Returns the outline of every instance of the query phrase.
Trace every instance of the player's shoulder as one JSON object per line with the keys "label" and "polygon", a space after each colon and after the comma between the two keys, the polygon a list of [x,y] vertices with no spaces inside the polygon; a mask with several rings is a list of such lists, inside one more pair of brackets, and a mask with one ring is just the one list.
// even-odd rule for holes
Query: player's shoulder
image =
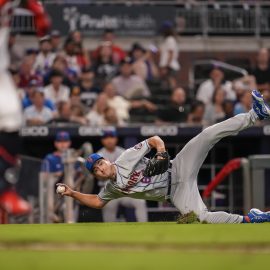
{"label": "player's shoulder", "polygon": [[126,149],[120,146],[116,146],[116,151],[121,152],[121,153],[125,151]]}
{"label": "player's shoulder", "polygon": [[102,156],[103,156],[105,151],[105,147],[103,147],[99,149],[96,153]]}
{"label": "player's shoulder", "polygon": [[49,161],[53,161],[54,162],[59,160],[60,158],[61,160],[61,157],[55,153],[50,153],[46,155],[44,159]]}

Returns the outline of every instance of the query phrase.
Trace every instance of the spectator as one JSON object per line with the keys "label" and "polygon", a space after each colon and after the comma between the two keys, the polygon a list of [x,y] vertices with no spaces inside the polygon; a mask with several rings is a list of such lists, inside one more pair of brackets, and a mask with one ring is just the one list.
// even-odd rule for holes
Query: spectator
{"label": "spectator", "polygon": [[73,40],[74,42],[74,52],[77,58],[77,63],[79,64],[80,68],[88,68],[91,66],[91,62],[89,54],[83,47],[83,37],[81,32],[77,30],[74,31],[70,33],[69,38]]}
{"label": "spectator", "polygon": [[127,57],[121,62],[120,71],[120,75],[114,78],[112,81],[113,84],[116,89],[117,93],[118,94],[128,99],[136,98],[141,97],[146,97],[150,96],[150,93],[148,88],[144,81],[138,76],[132,74],[133,70],[132,69],[132,63],[131,58]]}
{"label": "spectator", "polygon": [[123,126],[124,124],[124,122],[120,121],[117,116],[116,110],[113,108],[109,106],[105,109],[104,118],[104,125],[113,126]]}
{"label": "spectator", "polygon": [[235,100],[236,100],[236,95],[232,88],[232,83],[224,80],[224,73],[219,67],[215,66],[214,66],[209,75],[210,78],[202,83],[199,87],[196,97],[196,99],[201,101],[205,103],[206,104],[211,103],[212,97],[214,92],[216,88],[222,87],[225,92],[226,96],[226,99]]}
{"label": "spectator", "polygon": [[39,48],[40,50],[36,58],[34,65],[34,71],[43,76],[51,67],[53,63],[53,61],[55,57],[55,53],[52,52],[52,49],[51,40],[50,36],[45,36],[39,40]]}
{"label": "spectator", "polygon": [[87,121],[82,112],[80,108],[78,107],[75,108],[75,105],[71,106],[70,102],[68,101],[60,101],[58,105],[58,116],[54,119],[52,119],[51,123],[71,123],[75,124],[86,125],[87,123]]}
{"label": "spectator", "polygon": [[212,102],[207,104],[205,108],[204,119],[204,120],[207,125],[211,125],[216,123],[224,119],[225,118],[225,114],[223,106],[223,104],[225,100],[225,94],[224,90],[220,87],[214,91],[212,99]]}
{"label": "spectator", "polygon": [[10,62],[13,68],[18,69],[22,61],[23,57],[23,52],[22,47],[17,44],[16,45],[16,41],[17,33],[13,31],[13,32],[10,33],[9,38],[8,46],[10,58]]}
{"label": "spectator", "polygon": [[223,104],[223,108],[225,115],[224,119],[223,120],[229,119],[230,118],[234,116],[234,102],[230,100],[225,100]]}
{"label": "spectator", "polygon": [[[122,48],[118,46],[114,43],[115,39],[115,35],[113,30],[111,29],[106,29],[103,34],[102,40],[104,41],[102,42],[109,42],[111,45],[113,61],[113,63],[118,64],[126,57],[126,54]],[[95,59],[97,59],[100,52],[101,47],[98,47],[94,53],[93,55]]]}
{"label": "spectator", "polygon": [[161,29],[164,39],[160,46],[160,59],[159,66],[161,70],[162,73],[166,73],[170,72],[175,73],[179,71],[180,70],[180,66],[178,60],[178,47],[177,42],[175,36],[173,24],[171,21],[164,21]]}
{"label": "spectator", "polygon": [[158,122],[166,122],[170,123],[173,122],[177,123],[186,122],[188,111],[188,107],[186,103],[186,94],[184,89],[180,87],[177,87],[177,88],[173,90],[171,95],[170,98],[170,102],[165,104],[167,105],[162,108],[158,109],[157,114]]}
{"label": "spectator", "polygon": [[51,40],[52,52],[54,53],[58,53],[60,51],[61,41],[61,34],[59,30],[52,30],[50,36]]}
{"label": "spectator", "polygon": [[32,68],[35,61],[35,57],[31,56],[26,56],[23,60],[23,61],[19,69],[20,77],[20,82],[19,86],[22,88],[28,87],[29,84],[31,80],[35,79],[36,80],[41,80],[41,77],[35,74],[35,73]]}
{"label": "spectator", "polygon": [[76,47],[77,45],[75,41],[71,38],[67,38],[64,45],[64,56],[67,63],[68,68],[74,72],[78,75],[80,74],[81,68],[81,67],[76,54]]}
{"label": "spectator", "polygon": [[132,47],[131,54],[131,56],[133,60],[133,67],[134,73],[146,81],[150,81],[156,79],[158,76],[158,69],[153,59],[153,51],[155,51],[155,49],[152,45],[152,50],[147,51],[138,43],[134,43]]}
{"label": "spectator", "polygon": [[75,44],[74,52],[76,56],[78,65],[79,65],[80,69],[84,68],[88,68],[91,67],[91,60],[89,55],[87,51],[83,49],[82,44]]}
{"label": "spectator", "polygon": [[[117,214],[119,206],[123,206],[128,208],[134,208],[135,210],[136,220],[139,222],[147,222],[147,213],[146,204],[144,200],[140,200],[129,198],[119,198],[109,203],[102,209],[103,221],[106,222],[117,222]],[[118,140],[117,134],[115,130],[104,130],[102,137],[101,142],[103,146],[97,153],[111,162],[113,162],[126,150],[121,147],[117,146]],[[126,221],[135,221],[130,218],[130,214],[126,216]],[[99,181],[99,186],[104,187],[105,185],[104,181]]]}
{"label": "spectator", "polygon": [[187,122],[188,124],[197,125],[204,125],[203,118],[205,111],[205,104],[203,102],[196,100],[195,100],[191,106],[190,113],[189,112]]}
{"label": "spectator", "polygon": [[155,110],[157,109],[156,105],[149,101],[145,99],[137,100],[132,100],[130,101],[121,96],[116,94],[116,92],[115,88],[112,83],[108,83],[103,87],[103,92],[107,95],[108,101],[108,105],[115,110],[117,117],[118,118],[120,123],[124,124],[124,123],[128,122],[130,117],[129,112],[130,109],[143,108],[151,112],[157,111]]}
{"label": "spectator", "polygon": [[82,33],[80,31],[76,30],[72,31],[69,35],[69,37],[77,44],[82,45],[83,41]]}
{"label": "spectator", "polygon": [[51,68],[43,77],[43,81],[45,86],[49,85],[50,84],[51,74],[55,72],[53,71],[58,71],[62,73],[63,75],[63,84],[69,87],[73,86],[74,80],[73,76],[72,75],[72,71],[69,70],[67,66],[67,63],[65,59],[62,55],[57,55],[54,60]]}
{"label": "spectator", "polygon": [[96,100],[99,93],[100,93],[100,89],[99,88],[95,86],[95,74],[93,70],[91,69],[85,68],[87,69],[82,69],[81,75],[80,76],[79,85],[74,86],[72,89],[71,94],[72,99],[79,97],[80,102],[88,109],[91,109],[93,105]]}
{"label": "spectator", "polygon": [[90,111],[86,116],[86,118],[90,124],[90,125],[95,126],[102,126],[106,124],[105,117],[105,113],[108,107],[108,98],[106,94],[102,93],[97,97],[97,98],[95,103]]}
{"label": "spectator", "polygon": [[110,80],[117,74],[118,70],[118,65],[113,62],[113,56],[111,43],[107,41],[108,42],[103,42],[100,48],[99,54],[95,65],[95,71],[98,81],[108,81]]}
{"label": "spectator", "polygon": [[251,92],[249,91],[245,91],[239,98],[239,102],[237,103],[236,104],[234,108],[234,115],[240,114],[241,113],[245,113],[249,111],[251,109],[252,105],[252,99]]}
{"label": "spectator", "polygon": [[57,109],[58,107],[58,116],[53,119],[52,119],[50,123],[68,123],[70,122],[71,114],[71,107],[69,101],[60,101],[58,104]]}
{"label": "spectator", "polygon": [[51,72],[51,80],[50,78],[51,84],[45,87],[44,89],[45,97],[53,101],[55,105],[61,101],[68,101],[69,99],[70,91],[68,87],[64,85],[63,84],[63,73],[60,72],[56,70],[55,70]]}
{"label": "spectator", "polygon": [[38,90],[33,93],[32,99],[33,105],[32,105],[25,109],[24,114],[24,121],[26,125],[41,125],[45,124],[50,121],[53,117],[53,115],[52,111],[48,108],[44,106],[44,95],[43,91]]}
{"label": "spectator", "polygon": [[237,97],[241,96],[245,91],[252,89],[256,89],[257,85],[256,84],[256,80],[254,76],[250,75],[247,75],[233,81],[233,88],[235,92]]}
{"label": "spectator", "polygon": [[257,58],[256,66],[254,70],[251,71],[251,74],[255,76],[257,85],[257,88],[261,91],[270,91],[270,85],[269,87],[270,79],[270,75],[269,56],[269,52],[267,48],[261,48],[258,53]]}
{"label": "spectator", "polygon": [[79,104],[75,104],[71,106],[71,121],[78,123],[82,125],[86,125],[87,123],[87,119],[86,119],[84,111],[83,106],[82,106]]}
{"label": "spectator", "polygon": [[[41,84],[41,83],[36,80],[31,80],[27,88],[26,87],[26,92],[24,97],[22,101],[22,104],[24,109],[32,105],[33,103],[32,99],[33,101],[34,93],[37,91],[42,91]],[[44,101],[44,106],[48,108],[52,111],[55,112],[56,110],[54,103],[49,99],[45,98]]]}

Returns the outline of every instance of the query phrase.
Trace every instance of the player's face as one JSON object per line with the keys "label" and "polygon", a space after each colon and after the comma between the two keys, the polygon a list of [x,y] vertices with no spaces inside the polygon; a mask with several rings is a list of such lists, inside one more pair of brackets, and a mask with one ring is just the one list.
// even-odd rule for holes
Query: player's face
{"label": "player's face", "polygon": [[69,148],[71,144],[71,142],[69,141],[55,141],[55,148],[58,150],[56,151],[63,152],[69,149]]}
{"label": "player's face", "polygon": [[99,159],[101,160],[96,161],[94,165],[93,172],[96,177],[100,180],[106,180],[110,179],[112,172],[111,164],[108,160],[104,159]]}
{"label": "player's face", "polygon": [[104,138],[103,137],[102,142],[103,146],[110,151],[110,150],[112,151],[114,150],[116,146],[118,141],[117,137],[112,136],[108,136]]}

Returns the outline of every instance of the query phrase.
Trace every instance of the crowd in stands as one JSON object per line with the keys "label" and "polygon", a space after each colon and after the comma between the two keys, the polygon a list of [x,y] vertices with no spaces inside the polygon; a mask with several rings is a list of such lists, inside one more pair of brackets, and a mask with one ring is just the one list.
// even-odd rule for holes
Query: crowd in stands
{"label": "crowd in stands", "polygon": [[11,58],[10,72],[18,89],[24,111],[24,125],[60,124],[59,123],[80,125],[107,126],[105,125],[122,126],[138,122],[147,122],[159,124],[176,123],[176,124],[185,123],[191,125],[210,125],[240,113],[250,110],[252,105],[250,90],[257,87],[262,91],[266,99],[270,100],[270,80],[269,51],[263,47],[258,53],[256,66],[249,75],[234,81],[227,81],[221,68],[217,66],[213,66],[208,78],[196,89],[195,96],[191,96],[188,89],[184,89],[179,81],[179,74],[181,67],[179,60],[177,39],[174,35],[172,22],[165,21],[162,26],[163,40],[159,48],[152,46],[145,48],[139,43],[133,44],[129,51],[123,50],[120,45],[115,42],[115,33],[108,28],[104,33],[99,47],[92,51],[85,49],[83,35],[77,30],[64,39],[59,31],[53,30],[50,35],[40,38],[38,49],[29,48],[24,53],[21,48],[16,42],[16,34],[10,34],[9,47]]}

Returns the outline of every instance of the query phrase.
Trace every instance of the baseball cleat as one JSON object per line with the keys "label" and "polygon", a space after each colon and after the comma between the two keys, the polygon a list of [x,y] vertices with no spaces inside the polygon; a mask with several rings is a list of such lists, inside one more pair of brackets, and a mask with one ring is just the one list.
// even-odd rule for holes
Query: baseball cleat
{"label": "baseball cleat", "polygon": [[258,209],[254,208],[253,209],[252,208],[248,214],[248,218],[249,217],[251,223],[259,223],[270,222],[270,212],[263,212]]}
{"label": "baseball cleat", "polygon": [[260,120],[269,119],[270,119],[270,108],[268,104],[267,104],[263,98],[263,96],[259,91],[255,90],[253,90],[252,93],[253,105],[253,109],[259,118]]}

